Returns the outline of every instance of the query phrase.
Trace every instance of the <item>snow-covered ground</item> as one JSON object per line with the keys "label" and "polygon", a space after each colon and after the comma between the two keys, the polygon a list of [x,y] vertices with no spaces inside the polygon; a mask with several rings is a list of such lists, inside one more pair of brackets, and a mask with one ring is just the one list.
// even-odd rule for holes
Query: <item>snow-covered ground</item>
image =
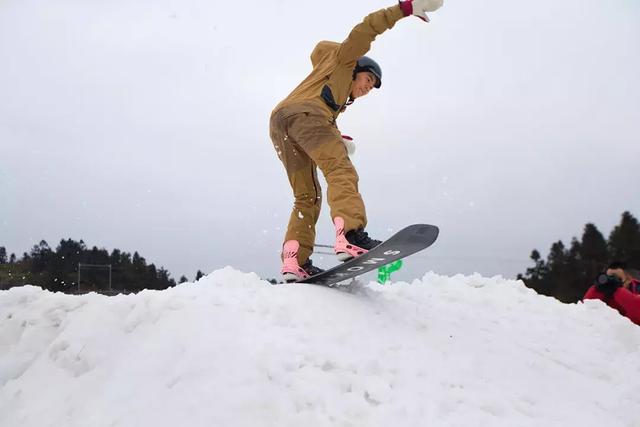
{"label": "snow-covered ground", "polygon": [[536,294],[519,282],[476,276],[443,277],[431,273],[412,283],[357,284],[348,289],[332,289],[311,285],[270,285],[257,277],[227,267],[190,284],[163,291],[146,291],[135,295],[108,297],[93,294],[77,296],[50,293],[31,286],[0,292],[0,426],[486,426],[640,426],[640,328],[596,300],[570,306]]}

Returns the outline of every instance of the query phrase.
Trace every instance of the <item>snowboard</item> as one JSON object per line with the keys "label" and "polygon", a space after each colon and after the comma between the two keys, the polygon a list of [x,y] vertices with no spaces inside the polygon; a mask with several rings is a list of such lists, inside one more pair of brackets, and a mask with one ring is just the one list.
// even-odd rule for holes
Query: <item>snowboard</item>
{"label": "snowboard", "polygon": [[328,286],[333,286],[342,281],[349,280],[380,267],[411,255],[432,245],[438,237],[439,229],[435,225],[419,224],[413,224],[399,231],[391,237],[366,253],[318,274],[296,282]]}

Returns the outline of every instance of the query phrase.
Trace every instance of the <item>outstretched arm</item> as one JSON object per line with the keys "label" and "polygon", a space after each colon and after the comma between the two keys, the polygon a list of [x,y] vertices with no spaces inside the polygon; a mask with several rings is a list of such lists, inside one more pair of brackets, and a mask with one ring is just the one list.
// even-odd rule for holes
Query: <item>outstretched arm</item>
{"label": "outstretched arm", "polygon": [[347,38],[341,45],[338,52],[338,59],[341,63],[346,64],[354,62],[369,51],[371,44],[377,36],[394,26],[397,21],[404,17],[402,10],[397,5],[392,7],[374,12],[370,14],[359,24],[354,27]]}
{"label": "outstretched arm", "polygon": [[359,24],[355,26],[347,38],[341,45],[338,52],[338,58],[340,63],[347,64],[355,61],[368,52],[372,43],[376,37],[394,26],[397,21],[406,16],[413,15],[417,16],[428,22],[426,11],[433,11],[442,6],[444,0],[414,0],[412,1],[402,1],[397,5],[371,13]]}

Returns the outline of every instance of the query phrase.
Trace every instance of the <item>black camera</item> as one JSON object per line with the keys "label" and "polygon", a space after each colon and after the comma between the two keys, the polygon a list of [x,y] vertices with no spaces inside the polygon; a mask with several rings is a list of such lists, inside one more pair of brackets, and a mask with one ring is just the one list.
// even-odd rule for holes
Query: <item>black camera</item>
{"label": "black camera", "polygon": [[612,275],[608,275],[605,273],[601,273],[597,276],[596,281],[596,285],[605,286],[618,287],[622,285],[624,283],[616,276]]}

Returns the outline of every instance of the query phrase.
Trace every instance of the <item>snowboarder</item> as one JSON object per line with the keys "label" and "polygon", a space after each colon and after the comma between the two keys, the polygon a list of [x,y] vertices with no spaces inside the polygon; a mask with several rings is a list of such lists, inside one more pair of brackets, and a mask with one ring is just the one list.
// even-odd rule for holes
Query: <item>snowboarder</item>
{"label": "snowboarder", "polygon": [[312,71],[273,111],[270,120],[270,136],[279,158],[285,167],[295,199],[283,245],[281,273],[284,281],[296,281],[321,272],[311,261],[315,237],[315,229],[321,206],[321,191],[317,176],[317,167],[321,170],[328,184],[327,195],[336,232],[335,252],[342,261],[358,256],[378,245],[381,241],[370,238],[365,230],[367,220],[364,203],[358,189],[358,175],[348,155],[343,138],[336,124],[336,117],[356,100],[368,94],[371,89],[381,87],[382,71],[377,62],[365,56],[376,36],[391,28],[403,17],[414,15],[428,22],[427,12],[435,11],[442,6],[443,0],[402,1],[397,5],[371,13],[353,29],[343,43],[320,41],[311,53]]}

